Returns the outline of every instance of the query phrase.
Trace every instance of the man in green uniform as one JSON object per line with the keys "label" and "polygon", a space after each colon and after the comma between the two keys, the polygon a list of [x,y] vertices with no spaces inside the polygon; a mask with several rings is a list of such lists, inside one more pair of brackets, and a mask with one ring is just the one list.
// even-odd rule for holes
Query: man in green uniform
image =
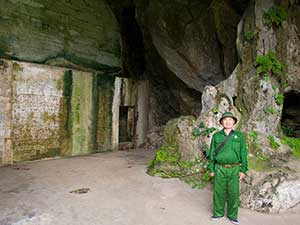
{"label": "man in green uniform", "polygon": [[[241,132],[233,130],[233,128],[237,121],[237,118],[230,112],[225,112],[219,121],[224,128],[220,131],[216,132],[213,136],[210,147],[208,168],[211,177],[214,177],[214,194],[213,198],[214,206],[214,213],[211,219],[214,220],[218,220],[224,217],[225,200],[227,200],[227,216],[233,224],[239,224],[237,218],[238,214],[239,196],[239,182],[246,176],[245,174],[248,169],[246,143],[245,145],[245,140]],[[224,141],[227,136],[227,140],[221,149],[219,147]]]}

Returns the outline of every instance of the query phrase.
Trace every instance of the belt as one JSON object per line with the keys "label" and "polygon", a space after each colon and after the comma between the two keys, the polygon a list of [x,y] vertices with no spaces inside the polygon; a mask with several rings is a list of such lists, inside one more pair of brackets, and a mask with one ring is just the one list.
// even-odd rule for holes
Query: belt
{"label": "belt", "polygon": [[219,165],[226,168],[232,168],[238,166],[242,166],[242,164],[241,163],[231,164],[222,164],[216,163]]}

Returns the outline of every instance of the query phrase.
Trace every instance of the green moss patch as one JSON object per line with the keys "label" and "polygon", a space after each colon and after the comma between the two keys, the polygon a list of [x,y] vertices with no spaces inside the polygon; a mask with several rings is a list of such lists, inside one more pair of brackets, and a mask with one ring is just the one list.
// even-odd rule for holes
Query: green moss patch
{"label": "green moss patch", "polygon": [[273,135],[269,135],[268,140],[269,138],[271,148],[275,150],[279,148],[280,146],[280,144],[276,142],[275,137]]}
{"label": "green moss patch", "polygon": [[258,133],[255,131],[253,131],[245,135],[247,143],[248,153],[248,159],[249,169],[259,171],[266,171],[270,169],[269,160],[269,158],[264,155],[262,151],[261,147],[258,141]]}
{"label": "green moss patch", "polygon": [[300,138],[284,137],[281,142],[281,143],[289,146],[292,150],[293,154],[296,158],[300,158]]}
{"label": "green moss patch", "polygon": [[180,163],[180,155],[176,146],[170,146],[162,145],[157,151],[154,159],[148,163],[147,169],[148,167],[147,173],[151,175],[157,175],[165,178],[178,177],[182,176],[182,172],[180,168],[179,161]]}
{"label": "green moss patch", "polygon": [[271,170],[270,163],[269,164],[268,160],[263,160],[258,157],[254,156],[255,157],[248,157],[248,165],[250,170],[253,170],[261,172],[266,171],[267,171]]}
{"label": "green moss patch", "polygon": [[206,169],[206,161],[200,158],[195,158],[190,161],[185,161],[181,159],[181,156],[176,146],[170,146],[162,145],[157,151],[154,159],[148,163],[147,169],[148,167],[147,173],[153,176],[155,175],[164,178],[179,178],[190,185],[194,188],[204,188],[206,184],[210,179],[208,176],[208,172]]}

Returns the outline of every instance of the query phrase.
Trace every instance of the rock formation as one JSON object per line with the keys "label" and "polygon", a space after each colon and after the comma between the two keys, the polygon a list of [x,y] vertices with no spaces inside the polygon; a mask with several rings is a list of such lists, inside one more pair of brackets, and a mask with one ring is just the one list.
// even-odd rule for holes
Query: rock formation
{"label": "rock formation", "polygon": [[[298,96],[300,88],[299,75],[300,66],[299,61],[299,52],[300,48],[299,33],[300,26],[299,18],[300,7],[298,1],[264,1],[251,1],[238,24],[236,45],[239,56],[238,64],[228,78],[216,85],[205,85],[202,96],[202,110],[198,119],[184,118],[177,120],[176,126],[175,141],[166,144],[175,146],[176,150],[180,154],[179,160],[189,161],[196,157],[201,157],[203,151],[207,150],[210,140],[209,128],[220,128],[218,120],[224,111],[232,111],[239,119],[237,126],[244,134],[247,140],[250,171],[246,183],[242,183],[241,194],[241,206],[264,212],[282,212],[297,206],[300,202],[300,196],[296,190],[300,183],[300,172],[299,167],[294,165],[299,164],[300,142],[296,135],[298,131],[294,131],[294,138],[286,137],[287,134],[285,124],[282,120],[283,112],[290,115],[295,115],[300,105],[296,102],[289,110],[285,111],[284,106],[285,96],[294,95]],[[289,129],[296,129],[298,119],[292,119],[294,127]],[[195,140],[192,135],[194,131],[197,136]]]}

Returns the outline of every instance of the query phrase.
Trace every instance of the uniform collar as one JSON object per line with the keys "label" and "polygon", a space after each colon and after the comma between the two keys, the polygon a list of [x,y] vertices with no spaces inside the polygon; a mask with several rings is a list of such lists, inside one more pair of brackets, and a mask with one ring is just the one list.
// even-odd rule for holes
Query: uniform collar
{"label": "uniform collar", "polygon": [[[224,127],[221,131],[221,133],[225,136],[227,136],[226,132],[224,131]],[[230,130],[234,133],[235,132],[234,129]]]}

